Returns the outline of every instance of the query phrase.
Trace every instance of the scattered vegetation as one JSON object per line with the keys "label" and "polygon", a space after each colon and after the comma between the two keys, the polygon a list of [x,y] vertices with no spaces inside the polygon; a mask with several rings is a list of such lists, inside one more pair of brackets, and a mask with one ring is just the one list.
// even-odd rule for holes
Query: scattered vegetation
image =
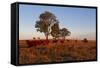
{"label": "scattered vegetation", "polygon": [[[65,62],[70,61],[74,61],[89,60],[95,60],[96,58],[96,44],[95,46],[96,42],[94,41],[87,40],[89,41],[86,43],[80,40],[76,40],[78,41],[76,43],[75,40],[71,40],[69,43],[66,39],[65,42],[64,41],[63,46],[61,42],[60,41],[62,40],[58,40],[56,44],[53,42],[55,40],[49,40],[49,44],[47,45],[42,44],[40,45],[30,47],[26,47],[26,45],[30,45],[25,41],[27,40],[20,40],[19,46],[21,46],[19,49],[19,63],[21,64],[36,63],[51,62],[62,62],[67,61]],[[24,46],[25,44],[25,48]]]}

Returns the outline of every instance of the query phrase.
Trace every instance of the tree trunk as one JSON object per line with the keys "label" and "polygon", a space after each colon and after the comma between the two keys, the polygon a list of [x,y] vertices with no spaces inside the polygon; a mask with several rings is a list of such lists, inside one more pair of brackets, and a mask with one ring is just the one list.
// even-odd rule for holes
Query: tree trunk
{"label": "tree trunk", "polygon": [[49,34],[45,33],[46,41],[45,42],[47,46],[48,44],[48,35]]}
{"label": "tree trunk", "polygon": [[46,45],[48,45],[48,35],[46,35]]}
{"label": "tree trunk", "polygon": [[64,36],[64,40],[65,42],[65,38]]}

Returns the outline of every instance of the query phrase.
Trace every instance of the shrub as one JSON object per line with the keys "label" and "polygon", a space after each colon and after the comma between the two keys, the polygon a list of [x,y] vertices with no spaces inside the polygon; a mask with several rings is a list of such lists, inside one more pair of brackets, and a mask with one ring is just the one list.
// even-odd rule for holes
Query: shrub
{"label": "shrub", "polygon": [[86,42],[84,43],[88,42],[87,38],[85,38],[84,37],[83,42]]}

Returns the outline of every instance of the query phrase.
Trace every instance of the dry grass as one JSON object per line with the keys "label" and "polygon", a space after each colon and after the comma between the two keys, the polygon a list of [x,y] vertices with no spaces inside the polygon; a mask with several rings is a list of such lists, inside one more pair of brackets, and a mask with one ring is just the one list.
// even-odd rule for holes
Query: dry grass
{"label": "dry grass", "polygon": [[63,44],[59,41],[56,43],[51,42],[54,40],[49,40],[49,44],[47,45],[41,45],[35,46],[28,48],[27,47],[28,45],[26,41],[24,40],[20,40],[19,43],[19,63],[22,64],[26,64],[37,63],[52,62],[62,62],[67,61],[65,62],[72,61],[91,60],[95,60],[96,58],[96,42],[94,41],[82,42],[84,41],[78,40],[79,41],[72,40],[68,41],[66,40]]}

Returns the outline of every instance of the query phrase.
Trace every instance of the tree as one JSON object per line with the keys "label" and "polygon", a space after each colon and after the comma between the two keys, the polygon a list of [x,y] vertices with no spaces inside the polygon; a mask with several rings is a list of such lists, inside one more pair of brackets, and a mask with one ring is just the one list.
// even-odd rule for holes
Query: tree
{"label": "tree", "polygon": [[85,38],[84,37],[83,42],[86,42],[84,43],[88,42],[87,38]]}
{"label": "tree", "polygon": [[47,11],[43,12],[45,13],[40,14],[39,19],[40,20],[36,21],[35,28],[37,28],[37,31],[42,32],[43,32],[45,36],[47,41],[48,41],[48,35],[50,35],[51,31],[51,27],[57,22],[56,17],[55,15]]}
{"label": "tree", "polygon": [[66,36],[70,36],[71,32],[69,31],[67,30],[69,29],[63,28],[61,29],[60,30],[60,36],[63,37],[64,41],[65,39]]}
{"label": "tree", "polygon": [[56,38],[54,39],[58,38],[60,33],[59,28],[59,23],[60,22],[56,23],[50,28],[52,29],[51,33],[52,37]]}

